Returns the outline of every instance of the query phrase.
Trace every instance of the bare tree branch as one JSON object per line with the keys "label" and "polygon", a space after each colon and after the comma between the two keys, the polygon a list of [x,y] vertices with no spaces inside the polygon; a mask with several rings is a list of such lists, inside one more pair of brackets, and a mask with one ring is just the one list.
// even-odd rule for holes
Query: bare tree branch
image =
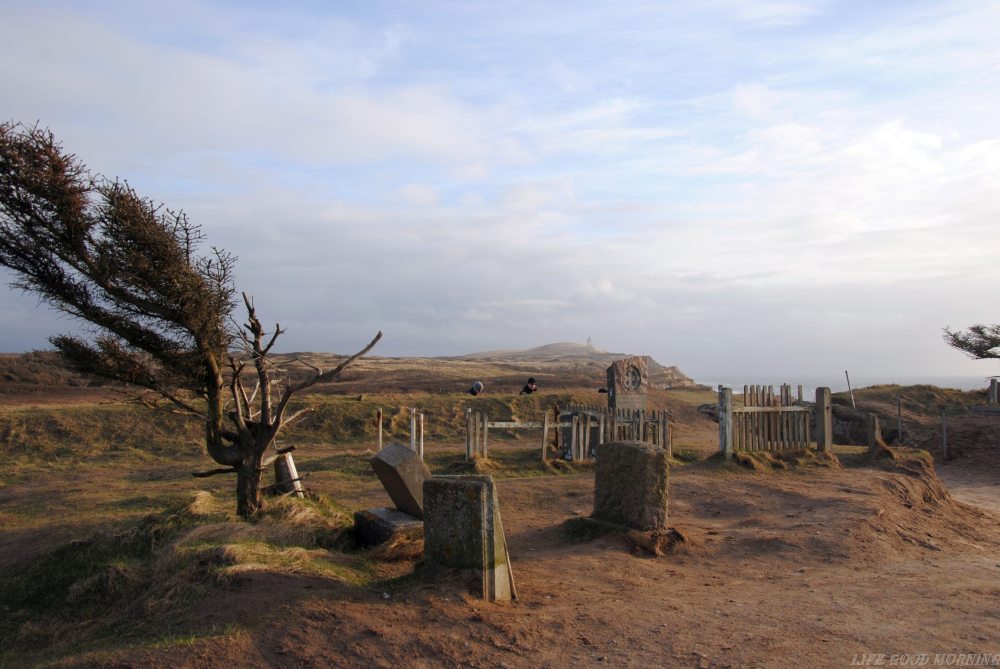
{"label": "bare tree branch", "polygon": [[280,426],[282,416],[291,397],[296,393],[318,383],[330,381],[335,378],[348,366],[358,358],[369,352],[382,337],[382,333],[380,330],[376,335],[365,347],[342,362],[335,368],[327,372],[312,377],[300,383],[289,386],[284,392],[277,408],[274,422],[275,430]]}

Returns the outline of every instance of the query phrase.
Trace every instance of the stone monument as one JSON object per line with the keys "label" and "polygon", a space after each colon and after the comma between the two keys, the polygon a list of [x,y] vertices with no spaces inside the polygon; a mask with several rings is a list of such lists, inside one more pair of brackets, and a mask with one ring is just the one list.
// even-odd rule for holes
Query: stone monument
{"label": "stone monument", "polygon": [[481,578],[483,599],[491,601],[509,601],[517,597],[493,480],[490,475],[475,476],[437,476],[424,482],[424,509],[425,513],[424,558],[426,564],[473,571]]}
{"label": "stone monument", "polygon": [[646,410],[648,405],[648,356],[634,356],[616,361],[607,369],[608,406],[612,409]]}
{"label": "stone monument", "polygon": [[667,450],[642,442],[627,441],[602,444],[595,475],[594,519],[643,531],[658,531],[666,529],[668,509],[668,487],[669,471]]}

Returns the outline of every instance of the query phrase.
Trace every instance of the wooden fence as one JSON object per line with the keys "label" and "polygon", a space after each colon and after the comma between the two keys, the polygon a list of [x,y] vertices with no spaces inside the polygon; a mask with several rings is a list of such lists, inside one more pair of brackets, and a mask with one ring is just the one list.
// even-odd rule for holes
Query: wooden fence
{"label": "wooden fence", "polygon": [[664,411],[617,410],[579,405],[568,405],[544,413],[541,421],[493,421],[485,414],[466,409],[466,460],[476,457],[488,458],[490,429],[541,429],[541,456],[544,461],[550,456],[550,431],[554,431],[556,436],[554,441],[556,456],[577,462],[593,460],[598,443],[619,440],[633,440],[644,441],[669,450],[671,446],[671,428],[668,414]]}
{"label": "wooden fence", "polygon": [[[560,442],[563,457],[572,461],[588,461],[594,458],[597,444],[602,443],[627,440],[647,442],[671,450],[671,429],[668,412],[662,411],[616,409],[579,405],[569,405],[559,408]],[[543,460],[546,454],[543,450]]]}
{"label": "wooden fence", "polygon": [[[413,450],[417,452],[422,460],[424,459],[424,415],[422,412],[418,413],[416,408],[410,408],[409,437],[409,447]],[[378,453],[383,449],[383,434],[384,418],[383,411],[380,407],[376,412],[374,420],[377,430],[376,445]]]}
{"label": "wooden fence", "polygon": [[548,412],[543,413],[543,421],[490,421],[488,415],[473,411],[470,407],[466,411],[466,460],[470,460],[474,457],[488,458],[489,429],[542,429],[542,452],[545,452],[549,432],[553,425]]}
{"label": "wooden fence", "polygon": [[[782,385],[776,395],[772,386],[744,386],[743,407],[733,407],[732,390],[719,385],[719,409],[720,451],[730,456],[734,450],[747,451],[778,451],[810,448],[813,441],[811,428],[814,406],[802,405],[802,386],[798,387],[798,399],[793,401],[790,386]],[[832,446],[830,390],[826,388],[816,388],[816,406],[821,409],[817,414],[817,442],[820,450],[829,450]]]}

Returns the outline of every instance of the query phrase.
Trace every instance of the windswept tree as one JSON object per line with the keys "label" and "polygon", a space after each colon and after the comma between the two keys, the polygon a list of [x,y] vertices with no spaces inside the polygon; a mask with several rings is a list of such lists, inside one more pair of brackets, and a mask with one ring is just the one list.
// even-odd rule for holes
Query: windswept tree
{"label": "windswept tree", "polygon": [[[145,389],[180,412],[204,421],[207,452],[222,468],[213,471],[236,473],[237,512],[247,518],[261,507],[262,462],[280,429],[300,414],[287,412],[290,398],[297,392],[332,379],[381,339],[380,331],[368,345],[327,372],[318,369],[306,380],[279,386],[268,356],[283,330],[277,325],[268,333],[259,320],[252,300],[242,295],[248,318],[242,327],[232,326],[236,304],[233,280],[235,257],[217,248],[199,253],[204,234],[183,215],[138,195],[127,183],[95,176],[75,156],[66,153],[48,130],[11,123],[0,124],[0,264],[15,272],[13,287],[38,295],[47,304],[87,324],[90,337],[59,335],[49,340],[72,369]],[[233,353],[238,342],[243,354]]]}
{"label": "windswept tree", "polygon": [[1000,358],[1000,325],[996,324],[990,325],[976,324],[963,331],[953,331],[948,328],[943,329],[945,342],[950,346],[965,353],[973,359],[995,359]]}

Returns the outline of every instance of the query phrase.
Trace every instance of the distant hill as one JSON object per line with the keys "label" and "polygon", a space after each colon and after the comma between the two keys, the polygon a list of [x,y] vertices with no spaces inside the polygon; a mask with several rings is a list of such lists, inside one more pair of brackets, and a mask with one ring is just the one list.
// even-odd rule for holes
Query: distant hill
{"label": "distant hill", "polygon": [[591,360],[605,362],[610,362],[627,356],[628,354],[610,353],[589,345],[570,342],[562,342],[548,344],[525,350],[501,350],[473,353],[460,356],[455,356],[450,359],[481,360],[523,360],[538,359],[553,360],[570,358]]}
{"label": "distant hill", "polygon": [[[418,358],[367,356],[352,364],[336,382],[314,388],[317,393],[405,392],[416,391],[439,392],[464,392],[473,381],[484,381],[489,392],[517,392],[528,377],[535,377],[542,389],[571,388],[597,388],[606,384],[605,369],[615,360],[630,356],[624,353],[611,353],[585,344],[569,343],[552,343],[525,350],[495,350],[456,356]],[[91,396],[111,393],[108,385],[66,370],[53,352],[35,352],[22,354],[0,354],[0,395],[6,402],[15,396],[51,395],[63,398],[69,395]],[[313,373],[313,368],[330,369],[344,358],[333,353],[297,352],[273,355],[273,361],[286,380],[295,381]],[[700,386],[675,366],[665,366],[649,358],[650,383],[653,388],[695,388]]]}
{"label": "distant hill", "polygon": [[[447,360],[458,360],[474,362],[487,362],[529,365],[569,363],[588,364],[592,367],[598,364],[604,367],[615,361],[635,354],[608,352],[590,345],[571,342],[558,342],[522,350],[507,349],[472,353],[460,356],[441,358]],[[700,385],[675,366],[665,366],[647,355],[650,383],[656,388],[675,388],[696,387]],[[604,369],[595,369],[598,376]]]}

